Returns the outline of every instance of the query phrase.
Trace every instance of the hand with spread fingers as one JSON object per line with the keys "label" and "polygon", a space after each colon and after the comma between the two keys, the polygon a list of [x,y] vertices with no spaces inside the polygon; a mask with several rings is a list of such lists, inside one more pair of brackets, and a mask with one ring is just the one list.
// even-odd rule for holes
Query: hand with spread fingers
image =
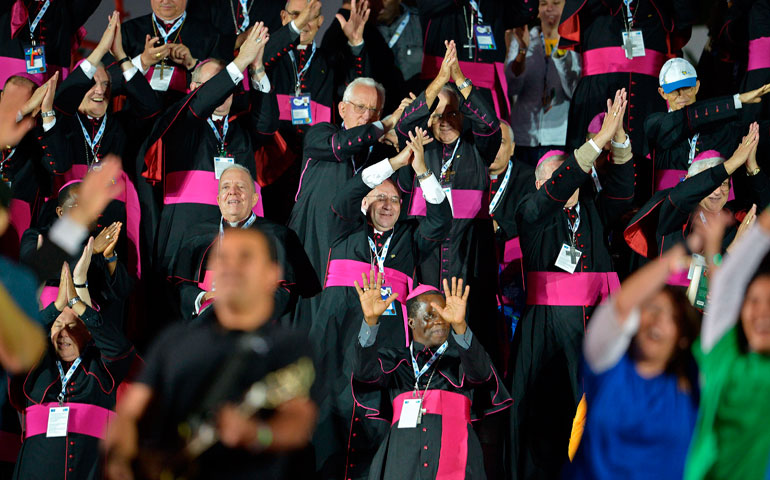
{"label": "hand with spread fingers", "polygon": [[739,99],[741,103],[746,103],[750,104],[762,102],[762,97],[770,91],[770,84],[766,84],[761,87],[757,89],[747,92],[743,93],[739,95]]}
{"label": "hand with spread fingers", "polygon": [[398,293],[390,294],[387,299],[383,300],[380,291],[382,284],[382,279],[381,274],[377,273],[375,278],[375,271],[372,269],[369,273],[369,278],[362,272],[362,280],[360,286],[358,281],[354,281],[355,288],[358,295],[365,321],[368,325],[373,326],[377,324],[379,318],[393,302],[398,297]]}
{"label": "hand with spread fingers", "polygon": [[452,276],[451,285],[451,290],[446,277],[443,281],[443,286],[446,302],[444,307],[432,302],[431,304],[436,310],[445,322],[449,323],[456,334],[460,335],[464,334],[467,328],[465,317],[470,286],[466,285],[463,291],[463,279],[458,279]]}
{"label": "hand with spread fingers", "polygon": [[412,151],[413,160],[412,161],[412,167],[417,175],[421,175],[427,171],[427,167],[425,163],[424,152],[424,146],[432,142],[433,138],[429,136],[427,131],[419,127],[416,127],[414,132],[408,131],[409,139],[406,143],[407,147]]}
{"label": "hand with spread fingers", "polygon": [[352,46],[359,46],[363,41],[363,31],[370,14],[370,10],[368,0],[352,0],[349,19],[345,20],[341,14],[336,14],[336,17],[340,24],[343,32]]}

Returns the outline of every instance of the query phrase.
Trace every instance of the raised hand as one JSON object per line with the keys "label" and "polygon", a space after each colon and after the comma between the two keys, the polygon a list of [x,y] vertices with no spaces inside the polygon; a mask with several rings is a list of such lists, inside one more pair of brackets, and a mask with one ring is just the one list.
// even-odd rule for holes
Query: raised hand
{"label": "raised hand", "polygon": [[376,277],[373,268],[369,273],[369,279],[367,279],[366,274],[361,273],[362,281],[360,286],[357,280],[353,282],[358,295],[365,321],[370,326],[377,324],[379,318],[393,302],[398,297],[398,293],[394,293],[388,296],[387,300],[383,300],[380,291],[382,284],[381,274],[377,272]]}
{"label": "raised hand", "polygon": [[263,42],[264,36],[260,36],[263,31],[264,22],[258,22],[249,30],[236,58],[233,61],[240,71],[244,71],[248,66],[254,62],[258,55],[260,55],[264,48]]}
{"label": "raised hand", "polygon": [[183,65],[188,70],[192,69],[197,64],[197,59],[193,57],[189,49],[186,45],[179,43],[169,44],[169,58],[175,63]]}
{"label": "raised hand", "polygon": [[115,253],[114,250],[116,246],[119,239],[120,234],[122,227],[122,222],[117,222],[117,227],[111,235],[109,239],[110,243],[106,247],[103,252],[103,257],[108,258],[113,257]]}
{"label": "raised hand", "polygon": [[603,148],[616,134],[622,126],[623,116],[626,108],[627,102],[625,95],[625,89],[616,90],[614,100],[607,100],[607,113],[603,121],[601,129],[595,136],[593,140],[599,148]]}
{"label": "raised hand", "polygon": [[294,23],[298,30],[302,31],[307,24],[311,21],[317,18],[320,14],[321,9],[322,5],[320,1],[316,0],[309,0],[305,6],[299,13],[296,19],[294,19]]}
{"label": "raised hand", "polygon": [[448,41],[444,41],[446,49],[445,55],[436,78],[442,82],[442,84],[448,82],[452,76],[454,65],[458,62],[456,46],[453,40]]}
{"label": "raised hand", "polygon": [[66,262],[64,262],[61,269],[60,278],[57,296],[56,300],[54,302],[55,306],[58,311],[63,311],[67,304],[68,300],[67,295],[68,287],[67,283],[69,279],[69,270],[68,266]]}
{"label": "raised hand", "polygon": [[[55,94],[56,89],[59,77],[59,72],[57,71],[46,83],[47,87],[43,96],[41,104],[41,112],[49,112],[53,110],[53,106]],[[53,117],[47,117],[43,119],[44,123],[53,121]]]}
{"label": "raised hand", "polygon": [[123,47],[121,25],[120,17],[118,11],[113,14],[116,18],[116,22],[113,40],[110,50],[113,57],[117,60],[121,60],[127,56],[125,51]]}
{"label": "raised hand", "polygon": [[382,119],[382,123],[387,133],[388,132],[394,129],[403,113],[406,107],[412,103],[416,97],[415,93],[410,92],[409,97],[405,97],[400,103],[396,110],[391,114]]}
{"label": "raised hand", "polygon": [[412,167],[417,175],[421,175],[427,171],[427,167],[425,163],[424,154],[424,146],[432,142],[433,138],[428,135],[428,132],[420,127],[416,127],[414,132],[408,132],[409,139],[406,143],[407,147],[412,151]]}
{"label": "raised hand", "polygon": [[83,250],[83,252],[76,265],[73,271],[73,279],[75,284],[85,284],[87,280],[87,275],[88,271],[94,251],[94,238],[90,236],[89,240]]}
{"label": "raised hand", "polygon": [[394,171],[395,171],[411,163],[413,154],[411,148],[407,145],[395,156],[390,158],[389,161]]}
{"label": "raised hand", "polygon": [[158,36],[152,37],[148,34],[146,36],[144,50],[140,57],[141,62],[144,70],[156,64],[170,55],[170,45],[166,44],[158,46],[155,46],[159,40]]}
{"label": "raised hand", "polygon": [[355,46],[360,45],[363,41],[363,33],[365,25],[368,20],[370,14],[370,10],[368,0],[351,0],[350,18],[346,21],[340,13],[335,15],[340,24],[343,32],[351,45]]}
{"label": "raised hand", "polygon": [[748,134],[744,136],[738,147],[733,154],[724,164],[724,166],[728,174],[734,173],[737,169],[748,161],[748,159],[752,152],[756,152],[757,145],[759,140],[759,126],[757,122],[753,122],[750,126]]}
{"label": "raised hand", "polygon": [[465,333],[467,326],[465,319],[467,301],[469,294],[470,286],[466,285],[463,291],[463,279],[452,278],[451,290],[446,277],[443,281],[443,287],[446,301],[444,307],[432,302],[431,304],[436,310],[445,322],[449,323],[452,327],[454,332],[461,335]]}
{"label": "raised hand", "polygon": [[519,49],[527,50],[530,42],[530,36],[528,27],[529,26],[525,25],[521,27],[517,27],[512,30],[512,35],[516,40],[519,45]]}
{"label": "raised hand", "polygon": [[770,84],[766,84],[758,89],[743,93],[739,95],[739,99],[741,103],[747,103],[751,104],[754,103],[758,103],[762,101],[762,97],[770,91]]}
{"label": "raised hand", "polygon": [[22,106],[19,110],[16,119],[17,123],[21,121],[26,116],[35,117],[40,111],[42,103],[50,87],[50,78],[49,81],[37,88],[32,95]]}
{"label": "raised hand", "polygon": [[117,237],[117,233],[120,229],[120,222],[113,222],[112,224],[104,228],[95,238],[93,248],[93,253],[98,254],[104,253],[110,243]]}
{"label": "raised hand", "polygon": [[263,69],[263,59],[265,47],[269,39],[269,34],[267,26],[262,25],[257,33],[258,44],[257,55],[254,61],[250,64],[250,68],[255,71],[259,72],[260,69]]}
{"label": "raised hand", "polygon": [[87,58],[92,65],[96,65],[101,61],[105,54],[109,52],[113,44],[116,31],[116,26],[119,21],[119,14],[117,11],[113,11],[108,17],[108,24],[99,42],[92,52]]}

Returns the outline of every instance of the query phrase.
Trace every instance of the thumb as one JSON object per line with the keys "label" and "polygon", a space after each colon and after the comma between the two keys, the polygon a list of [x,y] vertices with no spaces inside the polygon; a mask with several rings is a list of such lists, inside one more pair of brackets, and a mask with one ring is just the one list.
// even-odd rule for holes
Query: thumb
{"label": "thumb", "polygon": [[346,26],[347,22],[341,14],[336,14],[335,17],[337,19],[343,29]]}

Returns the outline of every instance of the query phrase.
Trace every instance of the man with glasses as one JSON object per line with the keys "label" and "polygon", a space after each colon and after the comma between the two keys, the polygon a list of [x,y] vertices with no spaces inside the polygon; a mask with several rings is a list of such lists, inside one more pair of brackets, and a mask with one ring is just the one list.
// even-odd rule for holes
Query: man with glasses
{"label": "man with glasses", "polygon": [[[380,121],[380,116],[385,96],[384,87],[370,78],[360,77],[351,82],[346,89],[343,99],[338,105],[338,112],[343,121],[341,128],[332,123],[324,122],[313,126],[305,136],[302,167],[299,188],[295,197],[296,203],[291,213],[289,225],[298,235],[322,283],[330,248],[329,227],[333,220],[333,213],[329,208],[336,193],[346,182],[372,160],[390,157],[394,152],[391,147],[378,143],[379,138],[393,128],[401,113],[401,109]],[[295,320],[298,325],[308,325],[319,304],[319,300],[313,299],[307,301],[299,301]]]}
{"label": "man with glasses", "polygon": [[[686,59],[674,58],[666,62],[660,70],[658,92],[668,105],[668,112],[650,114],[645,121],[645,133],[654,170],[654,192],[674,187],[687,175],[687,171],[697,156],[710,150],[715,150],[724,158],[740,141],[740,132],[745,131],[745,126],[739,126],[739,112],[743,104],[759,103],[766,93],[770,92],[770,84],[749,92],[701,101],[695,101],[700,85],[695,68]],[[756,175],[758,171],[746,171],[748,176]]]}
{"label": "man with glasses", "polygon": [[[315,343],[319,358],[319,378],[328,390],[320,395],[320,415],[315,441],[317,464],[322,478],[365,478],[369,464],[386,430],[384,423],[367,421],[363,408],[354,406],[350,383],[355,353],[356,335],[361,323],[361,308],[353,283],[361,280],[361,275],[374,271],[384,277],[381,291],[384,298],[396,293],[399,297],[380,318],[378,344],[401,349],[409,344],[409,330],[403,302],[410,290],[415,266],[439,246],[451,228],[451,207],[434,174],[425,166],[423,145],[429,142],[426,131],[419,128],[412,132],[406,145],[398,154],[367,167],[335,190],[336,195],[331,203],[332,217],[327,226],[331,242],[330,260],[321,271],[326,272],[318,315],[314,316],[309,338]],[[390,178],[399,169],[413,171],[425,192],[427,214],[422,221],[412,220],[398,221],[401,209],[400,191]]]}

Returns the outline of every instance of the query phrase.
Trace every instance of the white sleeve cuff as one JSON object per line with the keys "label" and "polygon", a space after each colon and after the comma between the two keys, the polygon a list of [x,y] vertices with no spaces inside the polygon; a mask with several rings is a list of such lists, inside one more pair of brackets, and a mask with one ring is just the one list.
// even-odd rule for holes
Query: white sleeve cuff
{"label": "white sleeve cuff", "polygon": [[80,67],[87,78],[92,79],[96,72],[97,68],[93,65],[86,59],[85,59],[81,62]]}
{"label": "white sleeve cuff", "polygon": [[53,119],[51,122],[47,123],[44,122],[42,126],[43,126],[44,133],[49,131],[55,126],[56,122],[56,118],[54,116]]}
{"label": "white sleeve cuff", "polygon": [[201,305],[203,301],[203,298],[207,292],[202,290],[196,298],[194,305],[194,313],[199,315],[200,311]]}
{"label": "white sleeve cuff", "polygon": [[615,142],[613,138],[613,140],[611,140],[611,146],[615,148],[626,148],[630,146],[630,136],[626,135],[626,140],[622,143]]}
{"label": "white sleeve cuff", "polygon": [[225,67],[232,80],[234,84],[238,85],[237,84],[242,81],[244,77],[242,73],[234,63],[235,62],[231,62]]}
{"label": "white sleeve cuff", "polygon": [[362,179],[369,188],[374,188],[395,173],[390,163],[389,159],[385,159],[377,163],[364,169],[362,172]]}
{"label": "white sleeve cuff", "polygon": [[129,82],[139,70],[136,66],[132,66],[132,68],[122,72],[124,78],[126,82]]}
{"label": "white sleeve cuff", "polygon": [[740,94],[735,94],[733,97],[735,109],[741,109],[742,107],[742,103],[740,99]]}
{"label": "white sleeve cuff", "polygon": [[252,76],[251,81],[253,87],[257,90],[263,93],[269,93],[271,88],[270,80],[265,73],[260,81],[255,80],[256,75]]}
{"label": "white sleeve cuff", "polygon": [[444,192],[434,174],[421,181],[420,182],[420,186],[423,192],[423,196],[427,202],[436,205],[442,203],[446,197]]}
{"label": "white sleeve cuff", "polygon": [[595,143],[593,139],[588,139],[590,140],[586,143],[589,143],[597,153],[601,153],[602,151],[602,149]]}
{"label": "white sleeve cuff", "polygon": [[147,70],[144,70],[142,67],[141,58],[141,54],[132,58],[131,62],[143,75],[146,74]]}
{"label": "white sleeve cuff", "polygon": [[70,255],[74,256],[81,252],[83,242],[88,235],[88,229],[70,218],[67,214],[57,220],[52,227],[49,232],[48,238]]}
{"label": "white sleeve cuff", "polygon": [[296,34],[300,34],[301,32],[299,28],[296,25],[294,20],[292,20],[289,25],[292,31]]}

